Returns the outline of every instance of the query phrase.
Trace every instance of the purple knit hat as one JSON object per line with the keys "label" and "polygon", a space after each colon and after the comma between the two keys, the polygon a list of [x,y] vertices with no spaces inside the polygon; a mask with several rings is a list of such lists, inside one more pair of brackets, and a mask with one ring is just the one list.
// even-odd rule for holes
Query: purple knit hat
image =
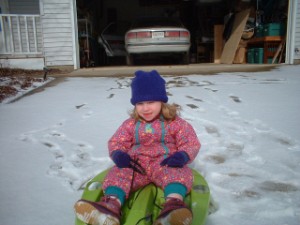
{"label": "purple knit hat", "polygon": [[132,95],[131,100],[131,104],[134,105],[137,103],[145,101],[161,101],[167,103],[168,99],[166,92],[165,81],[161,76],[156,70],[153,70],[149,72],[141,71],[141,70],[135,72],[135,76],[131,84]]}

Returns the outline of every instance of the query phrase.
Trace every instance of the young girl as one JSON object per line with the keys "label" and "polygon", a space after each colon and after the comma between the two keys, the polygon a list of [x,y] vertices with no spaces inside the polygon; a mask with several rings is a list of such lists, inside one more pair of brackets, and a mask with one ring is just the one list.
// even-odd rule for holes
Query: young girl
{"label": "young girl", "polygon": [[104,196],[99,202],[93,202],[85,200],[79,200],[74,206],[77,217],[85,223],[96,225],[120,225],[121,208],[131,192],[152,183],[161,188],[164,192],[166,200],[163,208],[154,225],[161,225],[165,224],[176,225],[190,225],[192,222],[192,212],[185,204],[183,200],[187,193],[191,190],[193,182],[192,170],[186,165],[193,161],[199,152],[200,147],[200,143],[194,130],[190,124],[177,115],[177,106],[168,104],[168,99],[165,86],[165,81],[156,70],[149,72],[137,71],[131,85],[132,96],[131,101],[134,108],[130,118],[125,120],[108,142],[109,154],[115,165],[108,173],[103,184]]}

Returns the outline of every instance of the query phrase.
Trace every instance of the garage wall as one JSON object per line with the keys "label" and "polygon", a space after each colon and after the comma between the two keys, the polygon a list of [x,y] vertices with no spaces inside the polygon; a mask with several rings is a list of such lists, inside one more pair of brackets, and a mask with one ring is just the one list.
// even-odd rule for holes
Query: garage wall
{"label": "garage wall", "polygon": [[41,6],[41,12],[43,32],[43,39],[45,62],[45,66],[74,66],[74,42],[73,38],[74,36],[73,9],[74,5],[72,0],[40,0]]}
{"label": "garage wall", "polygon": [[[126,20],[130,20],[133,16],[134,13],[139,11],[139,5],[138,0],[130,0],[130,2],[126,1],[110,0],[105,0],[103,1],[103,5],[104,13],[103,11],[104,19],[105,24],[109,18],[114,16],[112,12],[113,11],[115,11],[117,19],[118,20],[122,20],[122,21]],[[126,9],[126,10],[123,9],[127,8]]]}
{"label": "garage wall", "polygon": [[172,6],[171,4],[164,6],[150,6],[144,7],[146,6],[140,6],[139,2],[141,1],[137,0],[123,1],[117,0],[103,0],[103,7],[104,9],[103,14],[104,18],[101,22],[102,27],[106,27],[104,26],[109,22],[109,18],[114,15],[109,15],[111,12],[111,8],[116,14],[117,20],[122,21],[126,21],[131,22],[136,18],[143,16],[163,16],[166,12],[168,10],[175,10],[177,6]]}
{"label": "garage wall", "polygon": [[298,0],[296,16],[295,33],[295,50],[294,59],[296,60],[300,60],[300,1]]}

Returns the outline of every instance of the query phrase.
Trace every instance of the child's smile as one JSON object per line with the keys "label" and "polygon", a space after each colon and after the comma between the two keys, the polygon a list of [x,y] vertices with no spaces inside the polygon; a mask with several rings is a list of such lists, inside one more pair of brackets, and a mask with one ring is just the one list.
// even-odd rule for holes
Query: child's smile
{"label": "child's smile", "polygon": [[161,111],[162,103],[159,101],[146,101],[144,102],[140,102],[136,104],[136,110],[139,115],[140,116],[146,121],[151,121],[157,117],[160,113]]}

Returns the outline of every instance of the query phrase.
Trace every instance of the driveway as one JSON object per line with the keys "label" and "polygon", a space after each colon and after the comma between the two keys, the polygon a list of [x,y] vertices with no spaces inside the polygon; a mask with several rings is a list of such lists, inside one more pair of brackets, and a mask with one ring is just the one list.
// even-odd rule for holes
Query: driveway
{"label": "driveway", "polygon": [[136,66],[114,66],[102,67],[82,68],[66,74],[67,76],[76,77],[104,77],[108,76],[112,77],[129,76],[133,75],[136,70],[144,70],[149,71],[155,69],[162,75],[185,75],[196,74],[207,75],[219,73],[224,72],[247,72],[268,71],[280,65],[278,64],[214,64],[210,63],[208,64],[201,64],[179,65],[174,65]]}

